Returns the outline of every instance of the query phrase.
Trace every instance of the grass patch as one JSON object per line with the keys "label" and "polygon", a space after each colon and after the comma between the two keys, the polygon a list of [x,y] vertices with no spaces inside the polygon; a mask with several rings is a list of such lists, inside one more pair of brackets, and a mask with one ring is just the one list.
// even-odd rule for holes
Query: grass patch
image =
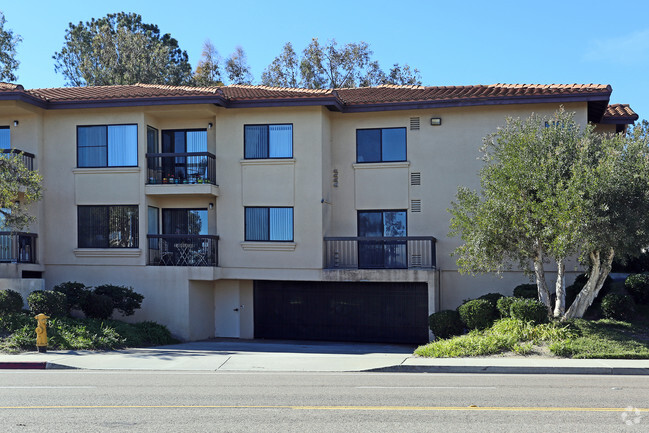
{"label": "grass patch", "polygon": [[569,325],[556,323],[556,322],[538,325],[509,318],[496,321],[493,326],[484,330],[475,330],[464,335],[448,339],[441,339],[416,349],[415,354],[427,357],[454,357],[483,356],[497,354],[505,352],[514,352],[518,354],[530,354],[534,346],[547,344],[573,336],[574,332]]}
{"label": "grass patch", "polygon": [[[63,318],[53,318],[48,320],[48,349],[55,350],[98,350],[115,349],[127,347],[143,347],[155,345],[172,344],[178,342],[171,335],[165,326],[152,322],[144,322],[132,324],[114,320]],[[36,350],[36,322],[29,313],[17,313],[0,316],[0,351],[15,352]]]}
{"label": "grass patch", "polygon": [[531,354],[537,346],[546,346],[552,354],[562,357],[574,358],[629,359],[649,359],[649,328],[646,315],[638,314],[636,322],[630,323],[604,319],[595,321],[579,319],[565,323],[555,322],[539,325],[535,325],[508,318],[499,320],[491,327],[481,331],[472,331],[464,335],[448,339],[441,339],[415,349],[415,354],[426,357],[462,357],[494,355],[509,352],[522,355]]}
{"label": "grass patch", "polygon": [[649,329],[643,326],[614,320],[603,319],[598,321],[576,320],[573,323],[578,332],[575,337],[555,342],[549,346],[550,351],[556,355],[563,357],[587,359],[591,358],[606,359],[649,359]]}

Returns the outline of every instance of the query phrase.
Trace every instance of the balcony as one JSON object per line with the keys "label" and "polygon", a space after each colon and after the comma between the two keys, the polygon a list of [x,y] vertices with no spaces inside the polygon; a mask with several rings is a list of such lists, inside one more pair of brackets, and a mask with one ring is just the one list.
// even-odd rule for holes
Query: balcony
{"label": "balcony", "polygon": [[36,263],[36,242],[37,234],[32,233],[0,232],[0,263]]}
{"label": "balcony", "polygon": [[410,236],[408,237],[328,237],[324,238],[325,269],[436,269],[436,241],[435,237]]}
{"label": "balcony", "polygon": [[207,184],[216,185],[215,166],[215,155],[208,152],[196,152],[192,153],[147,153],[147,184]]}
{"label": "balcony", "polygon": [[150,266],[198,266],[213,267],[218,266],[218,236],[214,235],[194,235],[186,234],[158,235],[148,234],[148,260],[147,264]]}
{"label": "balcony", "polygon": [[22,160],[24,164],[29,170],[33,171],[34,167],[34,158],[35,158],[34,154],[28,152],[24,152],[17,149],[0,149],[0,153],[7,154],[14,154],[18,155]]}

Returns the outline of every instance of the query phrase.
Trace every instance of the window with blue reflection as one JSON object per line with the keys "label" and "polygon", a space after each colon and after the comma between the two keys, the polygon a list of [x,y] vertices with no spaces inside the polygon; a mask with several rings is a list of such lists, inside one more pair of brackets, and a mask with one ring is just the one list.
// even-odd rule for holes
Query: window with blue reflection
{"label": "window with blue reflection", "polygon": [[11,149],[10,136],[10,128],[7,126],[0,126],[0,150],[6,150]]}
{"label": "window with blue reflection", "polygon": [[137,166],[137,125],[98,125],[94,126],[81,126],[77,127],[77,147],[78,167],[110,167]]}
{"label": "window with blue reflection", "polygon": [[244,125],[244,158],[248,159],[289,158],[293,157],[293,124],[274,124],[272,125]]}
{"label": "window with blue reflection", "polygon": [[391,162],[406,161],[407,157],[406,132],[406,128],[376,128],[372,129],[359,129],[356,131],[357,145],[357,162],[361,163],[366,162]]}
{"label": "window with blue reflection", "polygon": [[289,207],[245,207],[245,241],[293,241],[293,208]]}

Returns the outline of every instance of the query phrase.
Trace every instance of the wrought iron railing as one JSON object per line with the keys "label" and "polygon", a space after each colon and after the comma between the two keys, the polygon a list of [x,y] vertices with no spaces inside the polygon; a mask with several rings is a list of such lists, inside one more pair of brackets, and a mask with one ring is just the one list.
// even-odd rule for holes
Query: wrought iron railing
{"label": "wrought iron railing", "polygon": [[216,170],[215,155],[208,152],[195,152],[193,153],[147,153],[147,184],[216,184]]}
{"label": "wrought iron railing", "polygon": [[9,263],[36,263],[36,242],[37,234],[32,233],[10,232],[0,232],[0,262]]}
{"label": "wrought iron railing", "polygon": [[435,237],[413,236],[407,237],[324,237],[324,269],[436,269],[436,241]]}
{"label": "wrought iron railing", "polygon": [[22,160],[24,164],[28,169],[33,171],[34,167],[34,161],[35,155],[31,153],[22,151],[17,149],[0,149],[0,153],[7,154],[15,154],[19,155]]}
{"label": "wrought iron railing", "polygon": [[148,242],[148,265],[153,266],[218,266],[218,241],[219,237],[215,235],[197,235],[183,234],[161,235],[147,234]]}

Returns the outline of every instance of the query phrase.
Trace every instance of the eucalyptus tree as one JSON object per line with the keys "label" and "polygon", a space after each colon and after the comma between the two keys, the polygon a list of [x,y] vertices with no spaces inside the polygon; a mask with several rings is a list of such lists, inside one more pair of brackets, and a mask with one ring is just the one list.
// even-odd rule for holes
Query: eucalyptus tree
{"label": "eucalyptus tree", "polygon": [[16,47],[22,39],[19,35],[15,35],[11,29],[5,29],[6,20],[4,14],[0,11],[0,81],[16,81],[17,77],[15,74],[20,62],[16,59]]}
{"label": "eucalyptus tree", "polygon": [[202,52],[201,58],[198,63],[194,76],[194,81],[197,86],[214,86],[223,85],[221,74],[221,60],[217,51],[212,43],[209,39],[204,42]]}
{"label": "eucalyptus tree", "polygon": [[226,61],[225,66],[225,70],[229,80],[230,84],[252,84],[253,77],[250,71],[250,67],[247,60],[247,56],[241,46],[237,46],[235,50]]}

